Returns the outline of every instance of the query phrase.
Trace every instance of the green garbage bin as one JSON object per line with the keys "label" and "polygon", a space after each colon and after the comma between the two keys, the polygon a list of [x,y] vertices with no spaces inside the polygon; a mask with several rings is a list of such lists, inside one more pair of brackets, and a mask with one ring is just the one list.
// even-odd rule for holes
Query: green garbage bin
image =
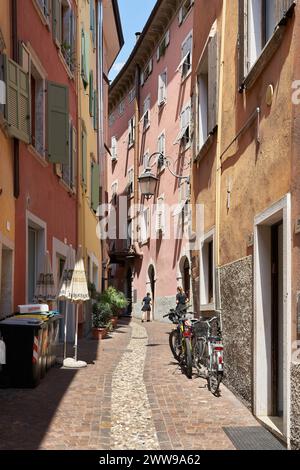
{"label": "green garbage bin", "polygon": [[45,336],[45,332],[48,328],[47,322],[37,318],[22,318],[22,316],[13,316],[0,322],[0,330],[6,346],[6,357],[5,374],[8,379],[9,386],[16,387],[34,387],[38,385],[41,379],[43,363],[43,339]]}

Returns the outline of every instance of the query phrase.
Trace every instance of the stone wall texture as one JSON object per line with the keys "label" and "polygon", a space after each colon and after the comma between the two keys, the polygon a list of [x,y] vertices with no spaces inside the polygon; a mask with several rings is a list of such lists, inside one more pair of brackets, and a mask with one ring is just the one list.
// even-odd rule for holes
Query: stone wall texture
{"label": "stone wall texture", "polygon": [[291,438],[290,440],[291,444],[291,449],[296,450],[300,450],[300,364],[293,363],[291,366],[291,415],[290,430]]}
{"label": "stone wall texture", "polygon": [[253,367],[252,354],[253,332],[253,264],[252,255],[245,258],[224,266],[220,270],[223,329],[224,354],[225,372],[224,382],[241,398],[242,398],[250,408],[252,404],[252,373]]}

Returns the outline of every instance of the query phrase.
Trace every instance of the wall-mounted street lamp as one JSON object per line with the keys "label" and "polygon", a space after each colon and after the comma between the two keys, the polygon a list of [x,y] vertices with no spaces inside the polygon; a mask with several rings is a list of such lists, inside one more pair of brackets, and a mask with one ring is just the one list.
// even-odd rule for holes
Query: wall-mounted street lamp
{"label": "wall-mounted street lamp", "polygon": [[[156,190],[157,183],[159,178],[152,173],[152,168],[150,164],[152,158],[156,158],[156,162],[160,167],[165,166],[175,178],[188,180],[190,175],[186,176],[176,174],[170,167],[171,163],[170,159],[160,152],[156,152],[151,154],[148,160],[148,165],[147,167],[138,179],[140,186],[141,193],[146,199],[150,199],[155,194]],[[190,167],[190,162],[187,166]]]}

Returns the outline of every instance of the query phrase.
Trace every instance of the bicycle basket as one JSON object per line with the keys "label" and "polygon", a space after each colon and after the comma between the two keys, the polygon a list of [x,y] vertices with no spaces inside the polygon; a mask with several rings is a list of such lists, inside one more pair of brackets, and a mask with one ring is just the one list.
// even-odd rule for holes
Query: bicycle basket
{"label": "bicycle basket", "polygon": [[206,322],[202,321],[197,321],[199,322],[194,323],[193,327],[194,333],[196,336],[201,337],[207,337],[208,335],[208,325]]}

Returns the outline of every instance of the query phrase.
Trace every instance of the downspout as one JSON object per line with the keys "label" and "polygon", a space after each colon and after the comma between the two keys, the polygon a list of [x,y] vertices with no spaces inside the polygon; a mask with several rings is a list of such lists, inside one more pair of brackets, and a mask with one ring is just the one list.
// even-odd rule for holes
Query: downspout
{"label": "downspout", "polygon": [[221,311],[222,307],[221,303],[220,280],[220,229],[221,207],[221,173],[222,167],[221,163],[222,147],[222,131],[223,103],[223,93],[224,71],[225,43],[226,24],[227,4],[227,0],[223,0],[222,17],[221,45],[220,64],[219,88],[218,103],[218,117],[217,150],[216,173],[216,205],[215,210],[216,214],[215,233],[215,264],[216,268],[215,283],[215,298],[216,310],[220,315],[221,329],[222,327],[222,318]]}
{"label": "downspout", "polygon": [[[100,177],[99,186],[101,189],[100,203],[105,202],[106,176],[105,144],[104,133],[104,104],[103,77],[104,73],[103,58],[103,0],[97,0],[97,53],[97,86],[98,94],[97,92],[98,102],[98,126],[97,139],[98,161],[100,168]],[[99,240],[100,245],[101,259],[101,276],[102,282],[104,275],[103,270],[107,270],[106,249],[105,251],[104,240]]]}
{"label": "downspout", "polygon": [[[12,46],[13,60],[18,63],[19,58],[18,47],[18,0],[12,0],[12,12],[11,19],[12,41]],[[14,189],[14,196],[17,200],[20,194],[20,181],[19,158],[19,140],[15,138],[13,140],[13,165],[14,171],[13,175]]]}

